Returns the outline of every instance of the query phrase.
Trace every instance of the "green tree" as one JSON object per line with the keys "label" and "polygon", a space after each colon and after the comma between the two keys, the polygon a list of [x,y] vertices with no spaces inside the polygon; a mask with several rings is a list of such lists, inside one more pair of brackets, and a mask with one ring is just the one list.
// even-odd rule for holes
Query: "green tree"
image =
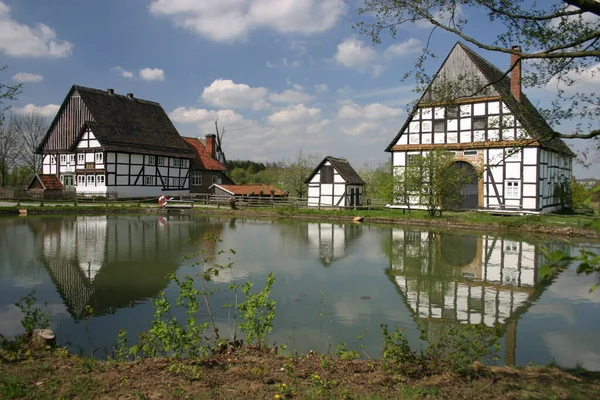
{"label": "green tree", "polygon": [[571,182],[571,188],[572,204],[573,208],[577,208],[585,206],[587,199],[591,197],[592,193],[585,185],[578,181],[574,177]]}
{"label": "green tree", "polygon": [[[550,0],[533,3],[527,0],[366,0],[360,11],[366,17],[357,26],[361,33],[370,36],[374,43],[379,43],[384,32],[395,38],[400,27],[413,24],[429,25],[432,31],[443,30],[481,49],[514,55],[528,66],[522,80],[525,86],[550,88],[556,90],[556,97],[548,109],[542,110],[549,123],[557,125],[569,119],[579,123],[571,133],[552,132],[544,140],[555,138],[600,138],[600,131],[594,123],[600,115],[600,96],[572,88],[584,75],[591,79],[599,72],[598,61],[600,54],[600,2],[591,0]],[[422,92],[432,79],[425,69],[426,61],[435,55],[428,45],[435,41],[430,39],[414,62],[414,68],[404,77],[415,76],[417,83],[417,91]],[[473,88],[474,94],[486,92],[487,86]],[[481,26],[483,19],[489,19],[488,29],[482,30]],[[516,62],[505,73],[510,73]],[[592,121],[584,125],[581,121]],[[513,47],[516,43],[522,47]],[[495,32],[495,36],[488,33]]]}
{"label": "green tree", "polygon": [[394,178],[392,172],[392,168],[391,159],[389,158],[385,162],[381,163],[377,168],[373,169],[367,165],[357,171],[358,173],[365,182],[365,192],[368,198],[374,198],[383,200],[389,203],[393,201],[393,188]]}
{"label": "green tree", "polygon": [[438,149],[419,155],[413,155],[406,166],[397,170],[396,183],[396,200],[408,206],[417,204],[425,208],[430,216],[441,215],[443,210],[458,208],[462,194],[462,187],[472,180],[472,176],[461,169],[455,167],[454,154]]}
{"label": "green tree", "polygon": [[305,154],[301,149],[293,159],[284,160],[281,162],[282,168],[279,177],[279,183],[282,189],[294,196],[301,197],[305,197],[307,192],[307,186],[305,181],[317,166],[321,158],[321,157],[316,154]]}

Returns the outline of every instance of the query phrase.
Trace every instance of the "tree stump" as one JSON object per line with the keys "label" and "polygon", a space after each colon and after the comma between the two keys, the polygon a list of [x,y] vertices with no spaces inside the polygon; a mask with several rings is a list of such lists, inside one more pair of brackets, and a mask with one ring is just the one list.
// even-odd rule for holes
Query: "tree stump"
{"label": "tree stump", "polygon": [[32,343],[35,348],[42,349],[46,348],[47,346],[54,347],[56,346],[56,338],[55,334],[52,330],[48,329],[34,329],[32,336]]}

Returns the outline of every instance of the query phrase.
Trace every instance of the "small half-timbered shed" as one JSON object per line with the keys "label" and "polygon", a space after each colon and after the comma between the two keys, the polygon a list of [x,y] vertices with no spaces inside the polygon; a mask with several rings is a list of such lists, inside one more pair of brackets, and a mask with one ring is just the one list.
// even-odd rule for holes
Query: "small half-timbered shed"
{"label": "small half-timbered shed", "polygon": [[58,179],[56,175],[50,174],[38,174],[36,173],[32,181],[28,187],[27,191],[36,197],[51,198],[58,198],[62,197],[64,191],[64,187],[60,180]]}
{"label": "small half-timbered shed", "polygon": [[105,91],[74,85],[67,95],[37,151],[43,155],[43,174],[55,174],[66,188],[75,187],[78,194],[89,195],[112,195],[123,197],[157,196],[165,192],[170,195],[189,193],[189,169],[194,153],[183,140],[159,103],[135,98],[130,92],[127,96],[116,94],[111,88]]}
{"label": "small half-timbered shed", "polygon": [[214,184],[234,184],[226,174],[227,168],[217,159],[216,148],[216,135],[212,134],[207,134],[204,141],[199,138],[194,138],[184,137],[183,139],[194,152],[195,156],[191,161],[190,182],[190,193],[200,193],[207,194],[211,193],[210,187]]}
{"label": "small half-timbered shed", "polygon": [[308,206],[337,207],[358,206],[362,206],[363,191],[365,182],[352,167],[348,161],[344,159],[326,156],[308,178],[304,181],[308,186]]}
{"label": "small half-timbered shed", "polygon": [[[453,153],[456,161],[455,166],[472,175],[472,181],[461,188],[461,209],[501,210],[508,212],[545,213],[555,211],[569,205],[564,195],[568,190],[572,176],[572,160],[575,155],[564,142],[555,136],[555,132],[521,91],[521,65],[516,56],[511,56],[511,74],[505,73],[459,42],[453,48],[403,125],[385,151],[391,152],[395,175],[401,174],[414,156],[424,154],[434,149],[443,149]],[[410,199],[410,208],[420,208],[419,200],[416,196]],[[402,208],[407,206],[398,202],[390,206]]]}

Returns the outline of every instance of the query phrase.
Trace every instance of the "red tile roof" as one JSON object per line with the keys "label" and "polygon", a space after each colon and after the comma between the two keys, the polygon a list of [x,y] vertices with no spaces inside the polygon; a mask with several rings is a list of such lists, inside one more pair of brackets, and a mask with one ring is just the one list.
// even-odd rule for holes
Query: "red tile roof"
{"label": "red tile roof", "polygon": [[268,196],[271,194],[271,190],[273,190],[275,196],[284,196],[285,192],[271,185],[234,185],[217,184],[213,185],[216,186],[235,195],[250,195],[252,192],[257,197],[262,189],[264,196]]}
{"label": "red tile roof", "polygon": [[192,160],[191,165],[193,169],[202,170],[222,171],[226,171],[227,169],[223,164],[209,155],[205,146],[200,139],[194,138],[184,137],[183,139],[194,152],[196,157]]}
{"label": "red tile roof", "polygon": [[52,174],[36,174],[33,181],[29,186],[28,189],[32,187],[36,181],[40,182],[44,190],[64,190],[64,187],[57,176]]}

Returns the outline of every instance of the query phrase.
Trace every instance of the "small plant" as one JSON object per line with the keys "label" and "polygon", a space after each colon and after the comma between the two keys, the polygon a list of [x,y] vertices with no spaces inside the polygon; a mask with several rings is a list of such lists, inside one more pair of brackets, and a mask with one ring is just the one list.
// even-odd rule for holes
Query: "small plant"
{"label": "small plant", "polygon": [[[50,318],[47,312],[38,307],[34,306],[37,300],[35,297],[35,290],[31,290],[28,294],[19,300],[19,302],[15,303],[15,306],[19,308],[24,315],[23,319],[21,320],[21,324],[25,330],[26,334],[30,335],[35,329],[44,329],[49,327],[50,323]],[[44,302],[44,306],[48,305]]]}
{"label": "small plant", "polygon": [[360,358],[360,354],[354,350],[350,349],[345,342],[342,342],[337,345],[335,352],[335,356],[336,354],[340,359],[345,360],[354,360]]}
{"label": "small plant", "polygon": [[276,301],[269,298],[273,284],[275,283],[275,276],[271,272],[267,277],[265,287],[260,291],[252,294],[251,289],[253,285],[251,282],[247,282],[243,285],[241,290],[246,296],[246,300],[237,306],[240,311],[241,317],[245,322],[240,324],[240,328],[246,335],[246,340],[249,344],[254,341],[256,345],[260,347],[264,345],[266,335],[271,332],[273,326],[272,322],[275,316]]}

